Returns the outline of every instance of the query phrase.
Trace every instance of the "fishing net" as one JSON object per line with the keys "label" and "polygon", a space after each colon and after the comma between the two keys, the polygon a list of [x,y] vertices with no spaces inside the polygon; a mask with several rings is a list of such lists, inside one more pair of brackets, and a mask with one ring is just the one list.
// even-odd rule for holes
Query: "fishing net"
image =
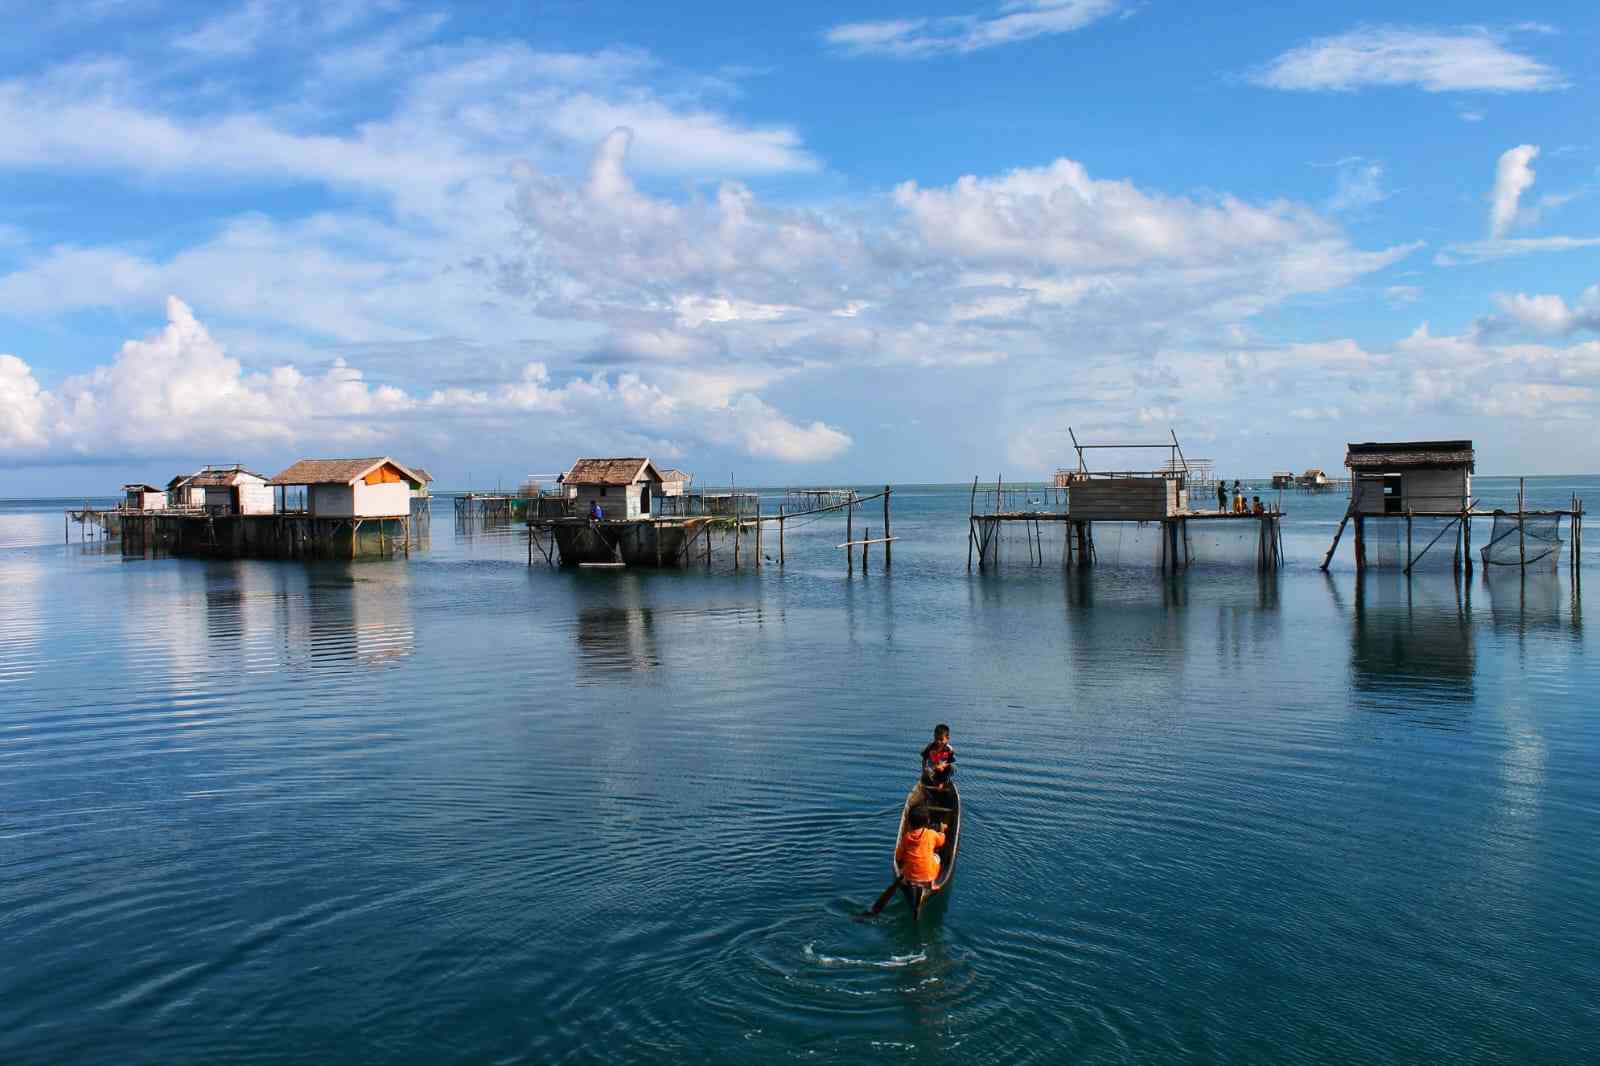
{"label": "fishing net", "polygon": [[1404,569],[1409,564],[1413,570],[1450,570],[1456,565],[1459,535],[1459,520],[1452,517],[1414,517],[1410,519],[1409,544],[1407,521],[1404,517],[1366,516],[1363,521],[1363,541],[1366,566],[1381,569]]}
{"label": "fishing net", "polygon": [[1048,564],[1060,566],[1066,562],[1068,524],[1060,521],[978,518],[974,523],[974,558],[981,567]]}
{"label": "fishing net", "polygon": [[1542,564],[1554,569],[1559,561],[1562,542],[1560,535],[1560,515],[1518,515],[1514,513],[1496,512],[1489,542],[1480,552],[1484,566],[1508,566]]}
{"label": "fishing net", "polygon": [[1212,567],[1254,569],[1277,557],[1278,521],[1249,518],[1181,522],[1175,543],[1161,522],[1121,522],[1103,521],[1087,523],[1081,549],[1073,525],[1061,521],[1003,520],[979,517],[974,524],[976,559],[982,567],[1079,564],[1079,552],[1087,550],[1089,564],[1100,567],[1146,569]]}

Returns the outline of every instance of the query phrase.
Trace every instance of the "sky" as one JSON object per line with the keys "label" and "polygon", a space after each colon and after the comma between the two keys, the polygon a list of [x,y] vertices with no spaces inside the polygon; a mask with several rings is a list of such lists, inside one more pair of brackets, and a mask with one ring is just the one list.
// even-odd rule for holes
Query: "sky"
{"label": "sky", "polygon": [[1161,0],[887,0],[848,6],[570,2],[480,5],[278,0],[206,5],[114,0],[55,5],[0,4],[0,496],[80,495],[228,461],[271,475],[297,458],[386,454],[432,470],[441,488],[511,484],[586,456],[646,455],[717,485],[1040,479],[1075,460],[1069,440],[1179,441],[1230,477],[1341,464],[1347,440],[1473,438],[1481,474],[1600,471],[1600,181],[1600,11],[1591,4],[1179,4]]}

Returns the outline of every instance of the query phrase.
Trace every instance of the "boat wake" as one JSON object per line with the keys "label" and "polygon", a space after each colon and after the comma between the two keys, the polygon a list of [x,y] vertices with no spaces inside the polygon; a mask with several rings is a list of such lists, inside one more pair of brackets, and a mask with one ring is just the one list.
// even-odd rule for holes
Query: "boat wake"
{"label": "boat wake", "polygon": [[814,941],[804,945],[804,954],[807,959],[825,966],[852,966],[891,969],[901,968],[927,961],[927,953],[919,952],[903,955],[893,955],[887,960],[858,959],[820,954],[814,950]]}

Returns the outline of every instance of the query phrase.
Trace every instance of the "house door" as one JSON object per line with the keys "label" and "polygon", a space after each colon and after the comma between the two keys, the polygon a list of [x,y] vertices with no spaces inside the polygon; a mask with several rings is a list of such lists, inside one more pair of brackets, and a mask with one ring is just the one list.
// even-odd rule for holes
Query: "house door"
{"label": "house door", "polygon": [[650,486],[648,482],[641,485],[640,500],[640,515],[647,517],[651,514],[651,501]]}
{"label": "house door", "polygon": [[1403,475],[1395,474],[1385,474],[1383,478],[1383,484],[1384,514],[1404,514]]}

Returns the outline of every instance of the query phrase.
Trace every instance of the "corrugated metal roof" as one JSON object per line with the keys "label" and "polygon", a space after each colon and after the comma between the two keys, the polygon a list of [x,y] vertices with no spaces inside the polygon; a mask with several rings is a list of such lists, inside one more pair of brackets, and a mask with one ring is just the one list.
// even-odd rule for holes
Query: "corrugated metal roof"
{"label": "corrugated metal roof", "polygon": [[156,486],[140,483],[132,483],[123,486],[123,492],[161,492],[162,490]]}
{"label": "corrugated metal roof", "polygon": [[422,481],[431,483],[434,479],[426,469],[419,467],[411,468],[412,472],[418,476]]}
{"label": "corrugated metal roof", "polygon": [[621,458],[585,458],[577,460],[563,477],[563,484],[630,485],[640,478],[647,468],[657,481],[662,477],[647,457],[626,457]]}
{"label": "corrugated metal roof", "polygon": [[417,486],[423,484],[422,478],[413,470],[387,456],[347,459],[303,459],[268,480],[268,484],[281,485],[352,484],[387,462],[392,464]]}
{"label": "corrugated metal roof", "polygon": [[1457,466],[1473,467],[1475,458],[1472,443],[1469,439],[1450,441],[1377,442],[1348,443],[1345,465],[1352,469]]}
{"label": "corrugated metal roof", "polygon": [[660,476],[663,481],[671,482],[675,481],[687,483],[692,481],[694,475],[678,469],[675,468],[661,471]]}
{"label": "corrugated metal roof", "polygon": [[241,476],[266,481],[265,476],[246,470],[240,466],[231,468],[209,468],[188,478],[187,484],[192,487],[231,487],[238,484]]}

